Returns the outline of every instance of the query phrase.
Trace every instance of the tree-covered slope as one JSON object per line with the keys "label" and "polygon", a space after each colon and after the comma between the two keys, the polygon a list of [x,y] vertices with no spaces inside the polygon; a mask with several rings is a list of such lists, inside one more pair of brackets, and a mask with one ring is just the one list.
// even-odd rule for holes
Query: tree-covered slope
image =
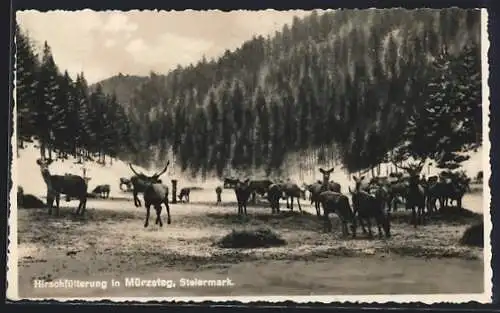
{"label": "tree-covered slope", "polygon": [[[257,169],[279,174],[283,169],[298,166],[287,161],[291,155],[297,156],[302,169],[314,167],[317,163],[341,161],[349,170],[370,167],[380,162],[390,150],[408,140],[426,141],[417,130],[428,126],[432,128],[429,145],[443,137],[456,141],[455,145],[435,145],[445,149],[462,149],[461,141],[480,141],[481,124],[480,73],[480,12],[476,10],[448,9],[438,10],[373,9],[369,10],[338,10],[319,14],[315,12],[303,19],[295,18],[291,25],[285,25],[281,31],[269,37],[256,36],[234,51],[227,51],[217,60],[201,59],[198,63],[176,69],[163,75],[152,73],[148,78],[116,76],[99,84],[77,102],[88,103],[89,110],[104,109],[106,101],[119,104],[117,119],[112,111],[105,117],[125,126],[125,131],[108,135],[100,134],[98,123],[92,122],[85,141],[89,150],[116,154],[142,164],[172,159],[194,175],[215,173],[220,176],[232,168],[249,173]],[[437,121],[450,127],[441,128],[425,124],[430,120],[423,112],[433,115],[438,108]],[[446,134],[456,130],[457,120],[469,118],[466,129],[459,134]],[[438,156],[438,151],[412,151],[411,155]],[[113,150],[101,141],[116,138]],[[461,63],[467,68],[468,76],[460,75]],[[28,71],[21,75],[28,85],[31,77]],[[23,94],[23,105],[28,106],[31,98]],[[409,150],[421,149],[418,144],[405,146]],[[455,110],[449,110],[449,103],[459,104]],[[442,75],[447,83],[437,86]],[[32,125],[21,120],[26,130]],[[28,52],[26,63],[32,62]],[[58,141],[46,135],[47,140]],[[58,105],[51,104],[54,112]]]}
{"label": "tree-covered slope", "polygon": [[[118,102],[124,106],[128,106],[135,90],[141,86],[148,78],[143,76],[131,75],[126,75],[119,73],[118,75],[108,78],[97,83],[101,86],[103,93],[110,95],[115,95]],[[97,84],[94,84],[89,87],[91,91],[95,91],[97,87]]]}

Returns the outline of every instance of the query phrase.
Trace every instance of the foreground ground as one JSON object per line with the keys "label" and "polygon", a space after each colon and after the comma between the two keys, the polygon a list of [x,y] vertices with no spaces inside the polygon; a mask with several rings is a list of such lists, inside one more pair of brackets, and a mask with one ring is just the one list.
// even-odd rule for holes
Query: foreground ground
{"label": "foreground ground", "polygon": [[[171,205],[172,225],[167,225],[163,214],[164,228],[154,225],[154,212],[151,217],[149,228],[143,229],[144,208],[135,208],[130,200],[89,200],[87,217],[75,218],[70,214],[78,202],[63,203],[62,217],[47,217],[46,209],[18,210],[18,234],[19,296],[23,298],[42,297],[92,297],[230,295],[386,294],[461,293],[483,293],[483,249],[460,246],[458,241],[467,227],[481,219],[482,215],[458,216],[437,216],[425,226],[415,229],[408,224],[408,217],[404,214],[394,216],[391,239],[369,239],[363,236],[356,239],[341,238],[338,220],[333,216],[334,231],[330,233],[323,232],[321,223],[315,215],[284,211],[280,216],[272,216],[266,203],[249,208],[249,217],[245,219],[237,218],[235,204],[230,197],[222,206],[214,206],[212,193],[192,192],[190,204]],[[213,244],[233,229],[256,228],[262,226],[269,227],[278,233],[287,241],[287,245],[280,247],[252,249],[223,249]],[[107,288],[51,289],[33,287],[33,280],[55,281],[60,278],[107,281]],[[124,282],[127,277],[173,280],[176,284],[175,288],[126,288]],[[180,287],[180,278],[195,279],[230,279],[234,285],[228,287]],[[482,194],[468,194],[463,206],[482,214]],[[120,287],[111,288],[111,280],[122,282]],[[310,205],[303,205],[306,212],[314,212]]]}

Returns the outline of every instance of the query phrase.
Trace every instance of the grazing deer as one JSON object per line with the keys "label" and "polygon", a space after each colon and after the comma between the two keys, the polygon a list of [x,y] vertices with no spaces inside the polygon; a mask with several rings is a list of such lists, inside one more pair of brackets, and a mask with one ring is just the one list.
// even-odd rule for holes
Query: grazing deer
{"label": "grazing deer", "polygon": [[159,178],[162,174],[166,172],[167,168],[169,165],[169,160],[164,169],[161,171],[151,176],[148,176],[143,173],[136,172],[130,163],[129,166],[132,171],[135,175],[131,179],[131,181],[133,188],[134,205],[137,207],[141,207],[141,203],[138,197],[138,193],[143,193],[149,185],[161,183],[161,181]]}
{"label": "grazing deer", "polygon": [[76,198],[80,201],[77,209],[75,213],[78,214],[83,215],[86,207],[87,197],[87,185],[85,181],[82,177],[75,175],[51,175],[48,167],[54,161],[51,159],[37,159],[36,163],[39,165],[43,179],[47,186],[47,203],[49,216],[52,214],[52,209],[54,198],[56,201],[56,215],[59,215],[60,194],[64,194],[70,197]]}
{"label": "grazing deer", "polygon": [[221,203],[221,198],[222,188],[219,186],[217,186],[215,190],[217,198],[217,204]]}
{"label": "grazing deer", "polygon": [[328,232],[332,230],[332,225],[328,215],[331,213],[336,213],[339,217],[341,221],[342,225],[342,232],[344,236],[348,235],[349,231],[347,226],[348,222],[351,222],[351,229],[353,239],[356,235],[356,218],[354,213],[350,205],[348,197],[340,193],[334,192],[330,190],[320,192],[319,199],[323,207],[323,215],[325,228]]}
{"label": "grazing deer", "polygon": [[127,178],[122,177],[121,179],[120,177],[120,182],[119,187],[121,191],[126,191],[121,187],[124,185],[125,185],[127,189],[125,190],[130,190],[132,185],[131,180]]}
{"label": "grazing deer", "polygon": [[251,180],[249,184],[249,186],[251,190],[251,203],[255,203],[256,198],[256,194],[258,194],[262,197],[267,193],[269,186],[274,183],[273,182],[269,180],[265,179],[267,180]]}
{"label": "grazing deer", "polygon": [[371,218],[375,219],[378,229],[379,237],[382,237],[382,227],[387,237],[390,237],[390,224],[389,219],[385,212],[384,207],[385,200],[382,188],[375,186],[371,188],[363,182],[365,176],[358,177],[353,175],[352,177],[355,182],[355,189],[353,192],[349,186],[349,191],[352,196],[353,210],[356,217],[356,214],[361,225],[364,233],[366,233],[364,222],[367,222],[369,236],[373,237],[371,226]]}
{"label": "grazing deer", "polygon": [[251,191],[249,184],[250,179],[247,179],[243,182],[238,180],[234,189],[235,191],[236,196],[238,205],[238,215],[242,214],[247,215],[247,206]]}
{"label": "grazing deer", "polygon": [[184,198],[186,203],[190,201],[190,193],[191,189],[186,187],[180,190],[180,193],[178,197],[179,197],[179,200],[181,203]]}
{"label": "grazing deer", "polygon": [[96,186],[92,192],[92,194],[95,194],[100,196],[103,198],[109,198],[110,189],[110,185],[108,184],[103,184],[105,185],[100,185]]}
{"label": "grazing deer", "polygon": [[415,229],[417,226],[417,224],[424,224],[425,222],[424,214],[425,202],[425,190],[421,182],[420,177],[420,173],[423,167],[423,162],[422,160],[417,164],[411,164],[408,166],[400,166],[393,162],[394,166],[399,169],[404,170],[409,174],[408,185],[406,195],[406,208],[412,210],[412,219]]}

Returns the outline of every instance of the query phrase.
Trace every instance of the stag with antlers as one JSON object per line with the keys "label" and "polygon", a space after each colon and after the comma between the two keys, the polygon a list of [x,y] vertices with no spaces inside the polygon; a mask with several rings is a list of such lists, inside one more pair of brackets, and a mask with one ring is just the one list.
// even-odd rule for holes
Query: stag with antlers
{"label": "stag with antlers", "polygon": [[169,160],[163,170],[151,176],[148,176],[143,173],[138,173],[130,163],[129,166],[132,171],[135,175],[130,179],[133,189],[134,204],[137,208],[141,206],[141,202],[138,197],[138,193],[144,193],[147,187],[153,184],[158,184],[162,181],[158,178],[165,173],[169,164]]}
{"label": "stag with antlers", "polygon": [[53,201],[56,200],[56,214],[58,217],[59,213],[60,195],[63,194],[71,198],[77,198],[80,202],[76,212],[78,214],[83,215],[86,207],[87,197],[87,184],[83,178],[77,175],[50,175],[49,166],[54,161],[51,159],[37,159],[36,163],[39,165],[43,179],[47,186],[47,203],[49,216],[52,214]]}
{"label": "stag with antlers", "polygon": [[423,159],[418,164],[414,163],[411,163],[407,166],[403,166],[397,165],[394,161],[393,163],[395,167],[406,171],[409,175],[408,183],[409,183],[406,195],[406,208],[412,210],[412,221],[415,227],[417,227],[417,224],[425,224],[424,215],[424,211],[426,202],[425,199],[425,189],[421,182],[420,173],[422,169],[424,164]]}

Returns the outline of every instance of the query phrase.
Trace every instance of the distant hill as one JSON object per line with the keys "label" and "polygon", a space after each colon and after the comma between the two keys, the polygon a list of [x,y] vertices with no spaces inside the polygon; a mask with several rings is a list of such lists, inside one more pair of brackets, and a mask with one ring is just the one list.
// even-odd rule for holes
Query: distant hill
{"label": "distant hill", "polygon": [[115,94],[119,103],[125,106],[129,105],[132,97],[137,88],[150,79],[146,76],[126,75],[119,73],[119,74],[103,80],[90,86],[90,90],[94,91],[97,85],[100,84],[104,93],[110,95]]}

